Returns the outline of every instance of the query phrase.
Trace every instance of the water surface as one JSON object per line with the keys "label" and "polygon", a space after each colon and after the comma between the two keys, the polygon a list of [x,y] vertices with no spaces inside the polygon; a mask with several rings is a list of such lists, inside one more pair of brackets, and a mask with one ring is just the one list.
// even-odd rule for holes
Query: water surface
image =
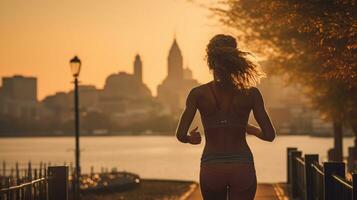
{"label": "water surface", "polygon": [[[174,136],[104,136],[102,137],[82,137],[80,141],[81,145],[81,163],[83,172],[89,172],[90,166],[94,166],[95,170],[99,171],[101,167],[116,167],[120,170],[124,170],[137,173],[142,177],[149,178],[179,179],[192,180],[198,180],[199,172],[199,162],[203,144],[195,146],[186,144],[179,143]],[[318,138],[306,136],[278,136],[273,143],[265,142],[248,135],[248,142],[252,150],[254,157],[258,180],[260,182],[278,182],[286,180],[286,147],[297,147],[305,153],[316,153],[320,155],[320,160],[326,160],[326,151],[333,146],[333,138]],[[10,163],[20,162],[25,163],[30,160],[36,163],[43,161],[51,161],[51,163],[61,164],[73,162],[74,158],[74,137],[41,137],[37,138],[0,138],[0,160],[4,160]],[[346,156],[348,146],[352,146],[353,138],[344,138],[344,151]]]}

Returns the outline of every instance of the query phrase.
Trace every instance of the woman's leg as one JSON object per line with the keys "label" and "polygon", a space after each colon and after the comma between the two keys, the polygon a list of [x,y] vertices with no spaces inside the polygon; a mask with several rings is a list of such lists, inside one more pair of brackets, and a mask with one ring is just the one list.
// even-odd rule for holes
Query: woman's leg
{"label": "woman's leg", "polygon": [[257,182],[254,165],[252,164],[238,164],[240,165],[236,165],[231,169],[228,170],[232,172],[231,173],[229,180],[229,185],[228,196],[230,200],[254,200],[255,195],[257,186]]}
{"label": "woman's leg", "polygon": [[202,196],[204,200],[226,200],[227,198],[227,181],[223,171],[215,166],[205,165],[201,165],[200,178],[200,184]]}
{"label": "woman's leg", "polygon": [[231,188],[230,187],[228,191],[229,195],[229,200],[254,200],[254,199],[256,192],[257,186],[257,182],[255,181],[250,187],[244,190],[238,190],[238,191]]}

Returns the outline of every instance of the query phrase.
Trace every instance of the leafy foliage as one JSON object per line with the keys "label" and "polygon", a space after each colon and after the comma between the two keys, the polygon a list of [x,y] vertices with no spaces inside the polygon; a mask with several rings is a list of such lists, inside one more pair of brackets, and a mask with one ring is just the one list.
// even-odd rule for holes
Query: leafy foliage
{"label": "leafy foliage", "polygon": [[238,38],[251,49],[265,56],[272,63],[267,72],[286,75],[288,82],[302,85],[315,108],[334,121],[347,121],[356,123],[357,93],[357,2],[353,0],[346,1],[336,0],[271,0],[267,1],[253,0],[224,0],[221,7],[212,8],[213,12],[219,16],[222,23],[236,30]]}

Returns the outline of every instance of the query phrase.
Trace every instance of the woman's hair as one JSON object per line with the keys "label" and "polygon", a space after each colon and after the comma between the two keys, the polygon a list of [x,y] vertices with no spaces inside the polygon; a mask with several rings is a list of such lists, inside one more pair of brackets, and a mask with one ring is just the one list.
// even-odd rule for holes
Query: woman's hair
{"label": "woman's hair", "polygon": [[256,85],[260,80],[260,78],[265,77],[265,73],[260,70],[260,66],[255,62],[251,61],[248,57],[251,53],[240,51],[237,47],[237,43],[235,38],[229,35],[218,34],[212,38],[207,46],[206,50],[207,56],[207,62],[210,69],[213,70],[215,76],[215,80],[222,85],[227,85],[234,86],[238,88],[243,89],[249,88]]}

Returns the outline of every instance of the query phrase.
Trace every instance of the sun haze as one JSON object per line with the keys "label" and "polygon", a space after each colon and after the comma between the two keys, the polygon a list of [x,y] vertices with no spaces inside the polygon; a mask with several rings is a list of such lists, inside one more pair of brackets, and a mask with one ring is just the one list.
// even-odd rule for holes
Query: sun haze
{"label": "sun haze", "polygon": [[80,79],[83,84],[93,84],[98,88],[102,88],[105,80],[108,75],[122,71],[131,73],[134,56],[139,52],[143,61],[143,79],[155,96],[158,84],[163,80],[167,73],[167,57],[169,49],[175,36],[183,53],[185,68],[187,64],[193,71],[193,76],[201,82],[209,81],[210,75],[204,59],[206,45],[210,37],[220,32],[220,28],[217,22],[209,18],[209,11],[189,1],[181,0],[156,0],[152,1],[142,0],[108,0],[104,1],[82,0],[72,1],[68,0],[58,1],[49,1],[43,0],[27,1],[14,0],[12,1],[0,1],[0,76],[11,76],[15,74],[38,77],[38,98],[42,99],[47,95],[60,91],[67,91],[71,89],[71,76],[68,62],[74,55],[78,55],[82,61],[83,65]]}

